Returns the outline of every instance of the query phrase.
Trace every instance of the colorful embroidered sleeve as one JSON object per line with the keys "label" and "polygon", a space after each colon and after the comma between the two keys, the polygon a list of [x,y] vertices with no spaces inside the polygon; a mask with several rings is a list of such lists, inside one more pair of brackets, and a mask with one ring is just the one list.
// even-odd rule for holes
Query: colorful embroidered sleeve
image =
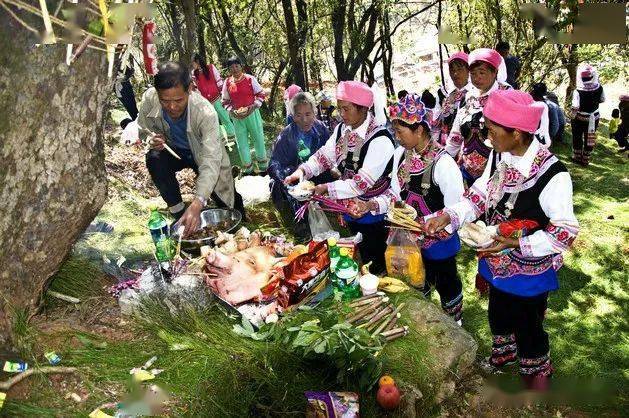
{"label": "colorful embroidered sleeve", "polygon": [[331,198],[336,199],[347,199],[363,195],[368,189],[372,187],[375,183],[382,175],[394,152],[394,147],[389,138],[385,136],[373,138],[369,143],[368,149],[362,166],[355,175],[351,179],[343,180],[338,180],[328,184],[328,193]]}
{"label": "colorful embroidered sleeve", "polygon": [[463,112],[458,112],[456,116],[451,130],[446,141],[445,149],[447,153],[456,159],[458,155],[461,150],[464,139],[460,132],[460,118]]}
{"label": "colorful embroidered sleeve", "polygon": [[230,95],[228,89],[229,82],[229,78],[223,83],[222,92],[222,99],[221,101],[223,105],[228,112],[231,112],[233,109],[233,107]]}
{"label": "colorful embroidered sleeve", "polygon": [[303,171],[305,179],[309,179],[318,175],[332,168],[336,160],[336,129],[323,146],[318,150],[305,162],[298,167]]}
{"label": "colorful embroidered sleeve", "polygon": [[210,64],[217,86],[219,90],[222,90],[224,82],[224,81],[221,76],[220,73],[214,65]]}
{"label": "colorful embroidered sleeve", "polygon": [[[467,191],[463,192],[463,199],[459,202],[453,205],[446,205],[444,211],[450,215],[452,229],[457,230],[464,224],[478,219],[485,211],[487,188],[490,176],[491,164],[487,164],[482,174]],[[494,155],[490,154],[489,158],[490,162]]]}
{"label": "colorful embroidered sleeve", "polygon": [[256,108],[260,108],[265,99],[265,95],[263,90],[261,86],[255,77],[251,76],[252,85],[254,96],[255,96],[254,105]]}
{"label": "colorful embroidered sleeve", "polygon": [[520,250],[525,257],[540,257],[564,252],[571,246],[579,231],[579,225],[573,211],[572,188],[572,183],[568,173],[564,172],[556,175],[550,180],[540,195],[539,199],[541,207],[550,221],[547,227],[543,230],[537,231],[531,235],[520,238]]}

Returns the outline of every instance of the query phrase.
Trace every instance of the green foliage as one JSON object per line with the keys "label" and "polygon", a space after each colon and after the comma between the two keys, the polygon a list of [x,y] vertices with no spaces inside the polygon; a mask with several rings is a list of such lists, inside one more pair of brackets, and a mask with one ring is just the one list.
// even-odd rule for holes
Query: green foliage
{"label": "green foliage", "polygon": [[381,374],[382,368],[382,361],[374,356],[383,349],[380,339],[371,337],[370,333],[362,329],[357,329],[350,324],[341,320],[343,305],[335,301],[327,301],[315,308],[303,306],[287,315],[279,322],[264,326],[256,333],[249,322],[243,317],[241,325],[234,325],[233,331],[237,334],[257,340],[271,341],[282,347],[289,348],[292,352],[306,360],[320,362],[326,364],[334,364],[337,370],[337,382],[346,385],[353,381],[358,381],[360,389],[366,391],[372,388]]}

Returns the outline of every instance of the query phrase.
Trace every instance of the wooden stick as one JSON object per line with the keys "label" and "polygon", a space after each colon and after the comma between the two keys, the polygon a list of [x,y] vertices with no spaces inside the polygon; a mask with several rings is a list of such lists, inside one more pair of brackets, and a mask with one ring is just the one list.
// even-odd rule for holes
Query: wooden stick
{"label": "wooden stick", "polygon": [[366,328],[368,331],[372,331],[378,324],[379,321],[394,310],[391,304],[383,309],[376,315],[366,324]]}
{"label": "wooden stick", "polygon": [[48,295],[67,302],[76,304],[81,302],[80,299],[73,297],[57,292],[48,289],[47,293]]}
{"label": "wooden stick", "polygon": [[165,143],[163,145],[166,150],[176,158],[180,160],[181,160],[181,157],[170,147]]}
{"label": "wooden stick", "polygon": [[400,317],[401,316],[395,316],[392,320],[390,324],[384,329],[384,331],[388,331],[394,329]]}
{"label": "wooden stick", "polygon": [[350,303],[350,307],[355,309],[357,308],[361,309],[365,306],[376,302],[377,298],[381,298],[385,296],[383,295],[375,295],[375,296],[358,302],[352,305]]}
{"label": "wooden stick", "polygon": [[365,308],[359,311],[355,314],[347,318],[346,321],[351,323],[356,321],[364,317],[365,315],[370,313],[374,311],[383,303],[388,301],[388,298],[382,298],[377,302],[373,304],[369,305]]}
{"label": "wooden stick", "polygon": [[390,308],[390,305],[386,305],[379,308],[371,317],[367,322],[360,325],[359,327],[364,328],[365,328],[370,325],[376,320],[377,320],[377,317]]}
{"label": "wooden stick", "polygon": [[383,292],[378,292],[370,295],[364,296],[363,296],[359,298],[352,301],[349,305],[351,307],[358,306],[361,304],[357,302],[361,302],[375,297],[381,296],[383,296],[386,294]]}
{"label": "wooden stick", "polygon": [[392,330],[383,332],[380,335],[384,337],[386,337],[390,335],[393,335],[405,330],[408,330],[408,326],[402,326]]}
{"label": "wooden stick", "polygon": [[0,383],[0,390],[7,391],[14,385],[18,383],[29,376],[36,374],[64,374],[75,373],[78,369],[74,367],[43,367],[37,368],[29,369],[7,380]]}
{"label": "wooden stick", "polygon": [[374,332],[372,336],[373,337],[386,329],[386,328],[395,317],[398,317],[400,311],[406,303],[401,303],[387,318]]}
{"label": "wooden stick", "polygon": [[385,340],[388,342],[392,341],[396,339],[407,335],[408,333],[408,331],[404,331],[396,334],[391,335],[386,337]]}

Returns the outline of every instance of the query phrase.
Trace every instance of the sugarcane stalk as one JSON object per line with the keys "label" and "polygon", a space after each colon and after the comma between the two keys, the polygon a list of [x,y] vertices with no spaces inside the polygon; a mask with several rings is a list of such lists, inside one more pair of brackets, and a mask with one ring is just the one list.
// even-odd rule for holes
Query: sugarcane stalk
{"label": "sugarcane stalk", "polygon": [[401,316],[395,316],[391,321],[389,325],[385,328],[383,332],[386,331],[388,331],[394,329],[400,317]]}
{"label": "sugarcane stalk", "polygon": [[370,320],[376,315],[378,314],[379,310],[377,310],[370,312],[370,313],[359,320],[360,321],[355,322],[355,324],[365,324]]}
{"label": "sugarcane stalk", "polygon": [[386,302],[389,298],[383,298],[370,305],[366,305],[368,306],[361,310],[360,310],[353,315],[349,316],[346,320],[346,321],[351,323],[356,321],[362,318],[368,314],[376,310],[381,304]]}
{"label": "sugarcane stalk", "polygon": [[388,305],[384,307],[366,323],[366,327],[369,328],[377,323],[377,321],[389,313],[392,309],[391,305]]}
{"label": "sugarcane stalk", "polygon": [[396,339],[407,335],[408,333],[408,331],[404,331],[399,333],[391,335],[385,338],[385,341],[388,342],[392,341]]}
{"label": "sugarcane stalk", "polygon": [[349,304],[349,307],[353,308],[365,305],[370,303],[374,303],[372,299],[379,297],[384,297],[386,293],[382,292],[378,292],[376,293],[371,295],[365,296],[362,297],[353,301]]}
{"label": "sugarcane stalk", "polygon": [[391,322],[394,318],[399,318],[401,309],[402,309],[405,304],[406,303],[401,303],[387,318],[374,332],[372,336],[373,337],[386,329]]}
{"label": "sugarcane stalk", "polygon": [[385,337],[396,334],[402,331],[407,330],[408,330],[408,326],[400,326],[402,327],[395,328],[391,330],[383,332],[380,335],[384,337]]}

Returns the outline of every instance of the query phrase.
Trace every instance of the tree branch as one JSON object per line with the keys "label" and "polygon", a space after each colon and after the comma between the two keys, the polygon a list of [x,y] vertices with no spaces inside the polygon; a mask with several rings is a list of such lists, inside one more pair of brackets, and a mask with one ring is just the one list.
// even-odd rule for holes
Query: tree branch
{"label": "tree branch", "polygon": [[78,369],[74,367],[43,367],[37,368],[29,369],[7,380],[0,383],[0,390],[7,391],[14,385],[34,374],[68,374],[77,372]]}

